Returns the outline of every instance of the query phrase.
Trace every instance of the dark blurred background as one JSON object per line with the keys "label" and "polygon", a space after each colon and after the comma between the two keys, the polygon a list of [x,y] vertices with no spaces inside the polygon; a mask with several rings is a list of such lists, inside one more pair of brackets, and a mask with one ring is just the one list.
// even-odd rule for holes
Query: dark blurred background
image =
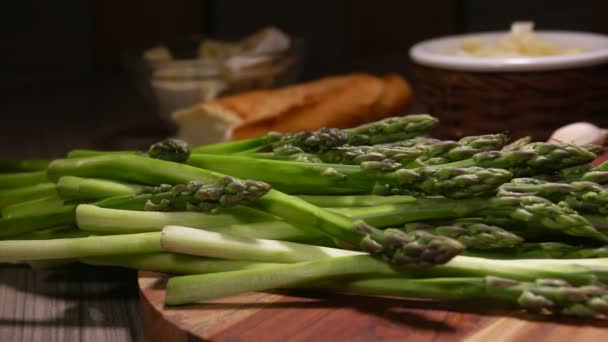
{"label": "dark blurred background", "polygon": [[424,39],[455,33],[508,29],[511,22],[517,20],[533,20],[540,29],[577,30],[608,33],[608,2],[599,0],[574,1],[564,0],[523,1],[441,0],[409,1],[370,0],[298,1],[265,0],[249,1],[242,0],[122,1],[115,0],[47,2],[43,1],[23,0],[3,4],[1,13],[2,37],[0,48],[0,155],[5,157],[28,156],[56,157],[73,148],[131,148],[146,144],[151,140],[171,133],[171,129],[162,123],[145,103],[125,70],[123,57],[126,50],[183,37],[202,34],[207,36],[231,39],[239,38],[266,26],[273,25],[292,35],[302,37],[306,42],[302,80],[352,71],[380,72],[398,71],[414,82],[409,71],[407,52],[411,45]]}

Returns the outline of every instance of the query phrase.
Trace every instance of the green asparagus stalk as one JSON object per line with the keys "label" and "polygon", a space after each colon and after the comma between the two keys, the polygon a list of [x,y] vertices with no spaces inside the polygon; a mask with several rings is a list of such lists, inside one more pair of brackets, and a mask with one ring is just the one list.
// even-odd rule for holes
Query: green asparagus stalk
{"label": "green asparagus stalk", "polygon": [[76,212],[76,221],[80,229],[94,233],[131,233],[159,231],[164,227],[170,225],[183,225],[189,227],[221,232],[242,236],[260,238],[284,240],[299,240],[317,238],[322,236],[314,231],[310,232],[297,228],[290,224],[265,213],[245,207],[225,210],[219,213],[213,214],[190,212],[148,212],[102,208],[91,205],[78,205]]}
{"label": "green asparagus stalk", "polygon": [[511,279],[490,276],[473,278],[446,278],[412,279],[388,278],[355,280],[345,283],[330,283],[326,286],[332,289],[356,294],[390,296],[455,301],[488,299],[509,303],[532,312],[545,313],[551,313],[584,317],[593,317],[604,316],[608,314],[608,288],[602,284],[575,286],[561,279],[540,279],[530,282],[524,282]]}
{"label": "green asparagus stalk", "polygon": [[47,169],[47,174],[50,180],[56,181],[63,176],[74,176],[115,180],[151,185],[185,183],[196,180],[205,183],[214,183],[220,180],[224,175],[182,164],[136,155],[117,154],[86,158],[64,159],[54,160]]}
{"label": "green asparagus stalk", "polygon": [[174,186],[166,185],[162,185],[149,191],[153,194],[144,206],[144,210],[156,211],[183,210],[205,212],[214,212],[222,208],[229,208],[241,204],[249,204],[254,202],[270,190],[270,185],[263,182],[252,180],[246,180],[242,181],[233,177],[226,176],[216,183],[210,184],[205,184],[199,181],[192,181],[187,184],[179,184]]}
{"label": "green asparagus stalk", "polygon": [[0,173],[0,189],[16,188],[33,185],[41,183],[47,183],[46,171],[33,171],[29,172],[2,173]]}
{"label": "green asparagus stalk", "polygon": [[590,162],[596,158],[596,155],[585,149],[579,146],[563,143],[550,144],[550,143],[535,142],[523,146],[516,150],[482,152],[475,155],[470,159],[444,164],[440,167],[460,167],[477,166],[487,168],[502,168],[507,169],[517,176],[521,177],[557,171],[572,166],[585,164]]}
{"label": "green asparagus stalk", "polygon": [[276,132],[270,132],[264,136],[236,141],[230,141],[211,144],[194,147],[191,152],[194,153],[217,154],[223,155],[232,154],[248,150],[255,149],[276,141],[280,139],[282,135]]}
{"label": "green asparagus stalk", "polygon": [[602,171],[592,170],[583,174],[580,179],[582,181],[588,181],[604,185],[608,183],[608,171]]}
{"label": "green asparagus stalk", "polygon": [[476,222],[456,221],[446,225],[435,225],[421,222],[409,223],[403,227],[407,232],[418,230],[423,230],[436,235],[446,236],[458,241],[468,249],[491,249],[512,247],[523,242],[522,238],[497,226]]}
{"label": "green asparagus stalk", "polygon": [[0,218],[0,238],[4,238],[17,235],[35,231],[56,226],[74,224],[74,212],[76,205],[69,204],[47,209],[43,211],[31,213],[27,215],[23,214],[7,218],[6,217]]}
{"label": "green asparagus stalk", "polygon": [[604,258],[608,257],[608,246],[596,247],[575,246],[559,242],[544,242],[540,243],[523,243],[516,246],[488,251],[467,251],[468,255],[498,259],[574,259],[597,258]]}
{"label": "green asparagus stalk", "polygon": [[571,208],[584,212],[597,213],[605,215],[608,214],[608,190],[599,184],[586,181],[581,181],[569,183],[558,183],[548,182],[532,178],[521,178],[511,180],[511,182],[501,185],[499,189],[499,195],[509,196],[532,195],[543,197],[551,200],[555,202],[564,201]]}
{"label": "green asparagus stalk", "polygon": [[234,210],[226,210],[213,215],[195,212],[150,212],[103,208],[93,205],[80,204],[76,209],[76,223],[80,229],[97,232],[135,233],[139,232],[160,231],[165,225],[184,225],[197,228],[209,228],[257,222],[271,221],[273,216],[248,208],[238,208]]}
{"label": "green asparagus stalk", "polygon": [[381,195],[412,194],[442,195],[450,197],[465,197],[478,196],[493,193],[497,186],[511,179],[511,173],[501,169],[484,169],[476,167],[462,168],[439,168],[431,167],[415,169],[403,169],[392,172],[382,172],[384,168],[381,163],[367,162],[362,164],[362,168],[349,165],[304,163],[242,157],[195,154],[188,160],[188,164],[206,169],[233,175],[242,178],[252,178],[271,183],[274,188],[290,193],[301,194],[330,194],[335,195],[376,193]]}
{"label": "green asparagus stalk", "polygon": [[607,217],[603,215],[595,215],[587,214],[583,216],[596,228],[596,230],[608,235],[608,217]]}
{"label": "green asparagus stalk", "polygon": [[304,152],[323,152],[335,147],[346,145],[373,145],[393,142],[407,139],[424,134],[437,125],[438,121],[437,119],[425,114],[389,118],[349,129],[344,130],[333,128],[323,128],[316,131],[311,131],[292,133],[283,136],[277,141],[270,146],[270,150],[286,146],[292,146],[298,148]]}
{"label": "green asparagus stalk", "polygon": [[65,176],[58,179],[57,184],[57,191],[62,198],[70,200],[86,201],[103,199],[107,197],[128,195],[142,192],[150,189],[150,187],[141,185],[102,179],[77,177],[71,176]]}
{"label": "green asparagus stalk", "polygon": [[73,150],[68,153],[67,158],[75,159],[76,158],[81,158],[105,156],[128,155],[132,155],[147,156],[156,159],[178,162],[182,162],[188,159],[191,152],[190,146],[183,140],[172,138],[168,138],[151,145],[147,151],[147,152],[132,150],[106,151],[98,150],[79,149]]}
{"label": "green asparagus stalk", "polygon": [[0,159],[0,173],[5,173],[9,172],[13,173],[18,172],[25,172],[38,171],[45,170],[51,160],[41,159]]}
{"label": "green asparagus stalk", "polygon": [[490,134],[474,136],[470,136],[462,138],[457,142],[449,141],[444,141],[427,146],[424,150],[424,155],[417,159],[419,165],[437,165],[462,160],[473,157],[476,154],[481,152],[499,150],[505,145],[509,138],[508,134],[503,133],[497,134]]}
{"label": "green asparagus stalk", "polygon": [[589,144],[585,144],[580,147],[582,147],[587,150],[596,155],[601,155],[604,151],[604,150],[603,146],[591,143]]}
{"label": "green asparagus stalk", "polygon": [[[161,246],[165,251],[184,254],[235,260],[248,260],[262,262],[285,263],[291,263],[337,256],[360,255],[365,253],[333,248],[308,245],[299,243],[246,237],[223,233],[178,226],[168,226],[162,229]],[[417,245],[420,250],[426,246]]]}
{"label": "green asparagus stalk", "polygon": [[42,183],[16,188],[12,188],[8,189],[0,190],[0,208],[15,204],[22,202],[45,197],[54,196],[57,194],[55,184],[46,182],[48,183]]}
{"label": "green asparagus stalk", "polygon": [[530,136],[526,136],[521,138],[520,138],[504,146],[503,145],[502,151],[507,151],[518,150],[524,146],[532,142],[532,138]]}
{"label": "green asparagus stalk", "polygon": [[271,263],[265,263],[237,260],[225,260],[170,253],[152,253],[150,254],[140,254],[97,256],[80,258],[79,260],[86,264],[100,266],[112,266],[128,268],[140,270],[178,274],[199,274],[223,272],[238,270],[260,268],[275,265]]}
{"label": "green asparagus stalk", "polygon": [[38,214],[42,212],[47,212],[55,210],[58,210],[64,206],[64,201],[57,196],[57,195],[50,196],[39,198],[10,205],[1,209],[2,218],[10,218],[27,216],[35,213]]}
{"label": "green asparagus stalk", "polygon": [[147,155],[152,158],[176,162],[180,163],[186,161],[189,157],[191,152],[189,145],[184,141],[179,139],[169,138],[154,144],[150,146],[147,152]]}
{"label": "green asparagus stalk", "polygon": [[270,189],[267,184],[251,180],[242,181],[237,179],[186,165],[179,164],[166,161],[138,156],[115,155],[76,159],[55,160],[49,167],[48,172],[51,179],[56,180],[66,175],[90,177],[97,177],[131,181],[151,185],[188,183],[171,187],[162,186],[152,192],[158,192],[160,202],[149,201],[148,208],[158,210],[178,204],[189,205],[192,210],[201,210],[206,211],[215,209],[219,207],[229,207],[241,203],[253,201]]}
{"label": "green asparagus stalk", "polygon": [[442,198],[418,198],[416,202],[359,208],[348,208],[334,209],[339,213],[349,216],[356,215],[357,218],[377,227],[383,227],[398,226],[410,222],[459,218],[475,216],[482,217],[500,218],[502,217],[519,222],[526,227],[575,236],[586,237],[603,242],[608,242],[608,237],[595,229],[590,222],[573,210],[563,205],[557,205],[543,198],[532,196],[515,197],[473,198],[455,200]]}
{"label": "green asparagus stalk", "polygon": [[418,114],[416,115],[408,115],[400,117],[393,117],[370,123],[365,124],[349,129],[345,130],[348,139],[347,143],[351,145],[373,145],[387,143],[409,139],[418,136],[428,133],[431,129],[437,126],[440,122],[435,118],[426,114]]}
{"label": "green asparagus stalk", "polygon": [[338,146],[315,154],[305,153],[303,149],[290,145],[275,148],[272,152],[255,153],[254,157],[261,158],[311,162],[322,163],[320,162],[340,164],[358,165],[365,162],[381,162],[386,170],[394,170],[402,167],[409,168],[446,163],[466,159],[480,152],[499,149],[508,139],[507,134],[490,134],[486,135],[465,137],[458,142],[452,141],[425,141],[419,144],[414,143],[410,146],[403,146],[403,142],[388,144],[365,146]]}
{"label": "green asparagus stalk", "polygon": [[175,305],[184,304],[229,296],[252,291],[260,291],[287,287],[340,276],[369,275],[378,274],[388,276],[397,276],[401,275],[398,271],[380,260],[363,255],[332,258],[326,258],[305,262],[275,266],[271,266],[259,269],[240,270],[227,272],[184,276],[170,278],[167,285],[165,303],[169,305]]}
{"label": "green asparagus stalk", "polygon": [[80,149],[76,149],[71,151],[67,154],[67,158],[74,159],[80,158],[95,157],[111,155],[129,155],[140,154],[141,152],[134,150],[107,151],[98,150]]}
{"label": "green asparagus stalk", "polygon": [[350,207],[363,207],[387,204],[394,204],[412,202],[416,200],[415,197],[403,195],[385,196],[371,195],[335,196],[313,195],[299,195],[297,197],[317,206],[327,208]]}
{"label": "green asparagus stalk", "polygon": [[140,254],[160,252],[162,251],[160,244],[160,233],[156,232],[148,233],[131,234],[127,236],[121,235],[94,236],[78,238],[65,238],[49,240],[10,240],[0,241],[0,262],[15,262],[27,260],[79,258],[90,256],[97,256],[123,254]]}
{"label": "green asparagus stalk", "polygon": [[[575,285],[587,285],[598,281],[605,282],[608,276],[608,265],[606,259],[594,259],[581,261],[561,260],[559,262],[539,260],[498,260],[459,256],[448,263],[430,268],[424,268],[408,266],[394,267],[376,258],[365,255],[356,255],[321,259],[291,264],[285,264],[256,269],[242,270],[210,274],[182,276],[171,278],[168,283],[165,304],[170,305],[178,305],[224,297],[241,293],[297,286],[346,277],[408,277],[479,277],[492,276],[503,277],[521,281],[534,281],[538,278],[559,278]],[[409,279],[399,279],[405,283]]]}
{"label": "green asparagus stalk", "polygon": [[339,195],[348,194],[366,194],[370,193],[375,183],[375,176],[370,172],[363,172],[360,167],[351,165],[303,163],[284,161],[259,159],[237,156],[232,156],[197,154],[193,154],[186,163],[197,167],[232,175],[236,177],[256,179],[271,183],[276,190],[299,194],[321,194],[326,193]]}
{"label": "green asparagus stalk", "polygon": [[103,233],[91,233],[91,232],[82,230],[75,226],[71,225],[63,225],[26,233],[10,237],[10,240],[47,240],[65,238],[76,238],[85,237],[93,235],[103,235]]}
{"label": "green asparagus stalk", "polygon": [[588,181],[600,184],[604,184],[608,183],[608,161],[607,161],[593,168],[591,164],[587,164],[566,168],[559,171],[559,175],[560,181],[570,182],[581,181]]}

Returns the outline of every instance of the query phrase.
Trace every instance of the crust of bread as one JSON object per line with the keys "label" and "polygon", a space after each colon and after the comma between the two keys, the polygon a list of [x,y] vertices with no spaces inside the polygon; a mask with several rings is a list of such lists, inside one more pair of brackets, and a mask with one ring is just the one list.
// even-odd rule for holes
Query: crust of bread
{"label": "crust of bread", "polygon": [[406,82],[404,78],[397,74],[387,74],[382,79],[385,86],[381,96],[374,105],[372,111],[372,117],[369,118],[369,121],[374,121],[382,119],[386,117],[406,114],[412,109],[414,102],[413,92],[411,86]]}
{"label": "crust of bread", "polygon": [[[275,90],[261,90],[223,97],[197,105],[208,111],[220,111],[224,113],[228,112],[233,116],[237,116],[241,118],[243,123],[250,123],[278,117],[285,113],[297,108],[305,106],[317,102],[327,94],[337,88],[342,87],[348,83],[352,77],[356,77],[356,75],[348,75],[344,76],[329,77],[318,80],[287,87]],[[187,119],[192,115],[196,115],[195,112],[176,112],[174,118],[178,123]]]}
{"label": "crust of bread", "polygon": [[331,91],[327,91],[319,101],[310,103],[283,113],[279,116],[255,122],[245,123],[235,129],[234,137],[240,139],[255,136],[268,131],[291,132],[305,130],[313,130],[323,127],[349,127],[365,120],[362,116],[367,115],[382,93],[384,86],[383,82],[378,78],[370,75],[359,74],[350,76],[348,83],[336,88]]}
{"label": "crust of bread", "polygon": [[185,110],[176,112],[173,117],[179,126],[186,125],[194,119],[204,116],[223,117],[230,122],[229,126],[235,130],[227,134],[238,140],[261,135],[270,131],[289,132],[317,129],[321,127],[329,127],[346,128],[387,117],[406,113],[411,107],[413,103],[412,89],[402,77],[396,74],[390,74],[381,78],[366,74],[357,73],[343,76],[331,77],[275,90],[260,90],[221,98],[203,103]]}

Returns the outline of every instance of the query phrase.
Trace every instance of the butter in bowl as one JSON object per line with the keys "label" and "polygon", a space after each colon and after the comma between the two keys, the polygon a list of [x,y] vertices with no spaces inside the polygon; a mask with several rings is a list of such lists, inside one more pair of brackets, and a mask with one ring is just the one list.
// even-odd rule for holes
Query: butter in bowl
{"label": "butter in bowl", "polygon": [[608,36],[593,33],[560,31],[534,31],[532,23],[515,23],[510,31],[479,33],[433,39],[416,44],[409,52],[415,64],[415,73],[420,89],[420,97],[427,110],[437,116],[443,123],[440,135],[454,138],[491,131],[498,132],[509,126],[520,136],[530,135],[536,140],[546,140],[553,130],[576,120],[588,121],[603,127],[608,127]]}

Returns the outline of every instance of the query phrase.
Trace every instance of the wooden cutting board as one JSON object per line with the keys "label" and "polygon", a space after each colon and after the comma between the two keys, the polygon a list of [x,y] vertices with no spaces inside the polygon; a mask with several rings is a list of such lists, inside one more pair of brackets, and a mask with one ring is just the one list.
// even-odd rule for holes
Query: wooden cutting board
{"label": "wooden cutting board", "polygon": [[175,342],[190,341],[344,341],[403,340],[410,338],[415,341],[516,341],[545,340],[554,342],[589,341],[608,341],[608,322],[601,321],[531,315],[505,308],[488,308],[487,303],[443,304],[432,302],[391,298],[320,294],[297,292],[276,292],[250,293],[193,305],[174,307],[164,307],[166,276],[158,273],[139,272],[139,281],[143,320],[146,333],[152,342],[169,341]]}

